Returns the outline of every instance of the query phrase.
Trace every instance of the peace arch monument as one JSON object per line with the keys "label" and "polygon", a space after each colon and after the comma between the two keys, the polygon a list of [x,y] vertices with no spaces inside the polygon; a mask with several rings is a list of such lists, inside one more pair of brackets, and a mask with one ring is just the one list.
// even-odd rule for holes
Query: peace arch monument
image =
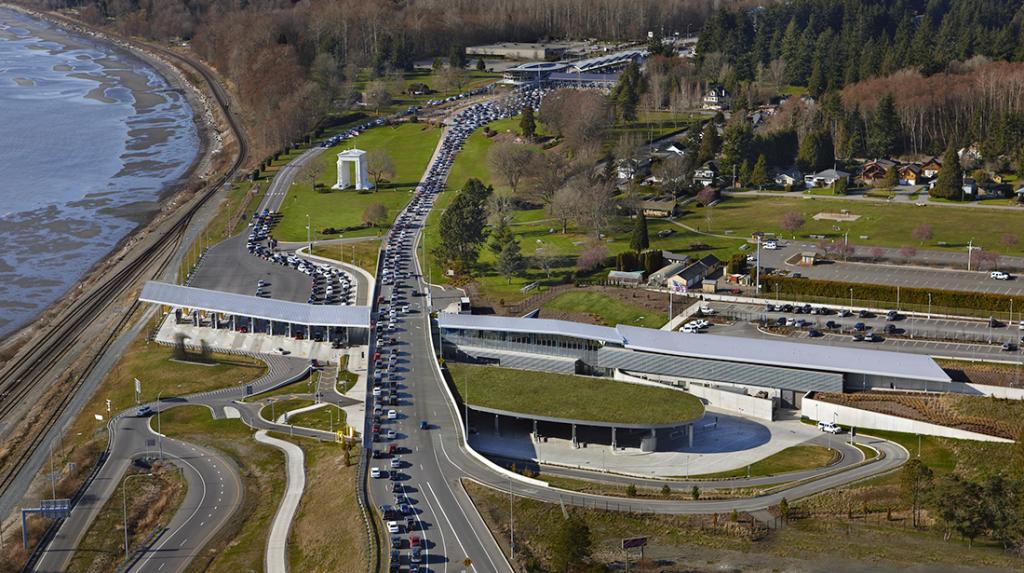
{"label": "peace arch monument", "polygon": [[337,160],[337,183],[332,187],[335,189],[345,189],[353,186],[353,170],[354,172],[354,189],[359,190],[369,189],[373,186],[369,183],[366,156],[366,151],[358,149],[350,149],[338,153]]}

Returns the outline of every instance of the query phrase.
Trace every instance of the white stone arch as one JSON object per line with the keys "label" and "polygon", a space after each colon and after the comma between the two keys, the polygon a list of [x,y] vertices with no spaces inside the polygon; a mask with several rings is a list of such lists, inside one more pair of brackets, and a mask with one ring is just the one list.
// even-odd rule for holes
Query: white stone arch
{"label": "white stone arch", "polygon": [[[366,151],[358,149],[350,149],[338,153],[337,160],[337,183],[332,187],[335,189],[345,189],[353,186],[353,180],[352,171],[354,170],[355,177],[354,188],[358,190],[370,189],[372,186],[369,181],[367,164],[366,159]],[[354,169],[349,165],[354,163]]]}

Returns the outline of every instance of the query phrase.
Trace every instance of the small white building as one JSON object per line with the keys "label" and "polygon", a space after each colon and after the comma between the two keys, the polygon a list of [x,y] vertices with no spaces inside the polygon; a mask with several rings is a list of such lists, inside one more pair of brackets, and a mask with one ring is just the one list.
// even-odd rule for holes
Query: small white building
{"label": "small white building", "polygon": [[850,174],[836,169],[828,169],[817,173],[804,176],[804,184],[809,187],[829,187],[835,184],[840,179],[845,180],[848,184]]}
{"label": "small white building", "polygon": [[708,161],[694,171],[694,182],[706,187],[710,186],[714,186],[719,171],[717,165],[712,161]]}
{"label": "small white building", "polygon": [[804,176],[799,170],[792,166],[791,168],[779,170],[774,177],[775,184],[784,187],[801,188],[804,183]]}

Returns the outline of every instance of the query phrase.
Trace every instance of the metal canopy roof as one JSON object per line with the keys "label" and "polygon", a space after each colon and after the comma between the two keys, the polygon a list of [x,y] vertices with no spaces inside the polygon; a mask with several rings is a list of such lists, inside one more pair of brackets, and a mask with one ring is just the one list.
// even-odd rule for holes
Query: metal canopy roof
{"label": "metal canopy roof", "polygon": [[176,285],[167,283],[150,281],[145,284],[139,297],[140,301],[179,307],[192,308],[219,313],[252,317],[260,319],[315,326],[357,327],[369,328],[370,320],[370,308],[366,306],[313,305]]}
{"label": "metal canopy roof", "polygon": [[932,358],[926,355],[756,338],[745,338],[707,334],[688,334],[623,325],[613,328],[561,320],[439,313],[439,327],[492,331],[523,332],[569,336],[617,344],[629,349],[681,356],[822,371],[894,377],[937,382],[950,382],[951,378]]}
{"label": "metal canopy roof", "polygon": [[471,330],[517,332],[568,336],[606,342],[621,343],[623,339],[614,328],[567,321],[535,318],[528,319],[488,315],[469,315],[440,312],[438,316],[438,325],[443,328],[459,328]]}
{"label": "metal canopy roof", "polygon": [[895,377],[948,383],[952,380],[931,357],[924,355],[754,338],[742,338],[720,335],[679,333],[620,325],[615,328],[623,337],[625,347],[630,349],[684,356],[734,361],[748,363],[871,375]]}

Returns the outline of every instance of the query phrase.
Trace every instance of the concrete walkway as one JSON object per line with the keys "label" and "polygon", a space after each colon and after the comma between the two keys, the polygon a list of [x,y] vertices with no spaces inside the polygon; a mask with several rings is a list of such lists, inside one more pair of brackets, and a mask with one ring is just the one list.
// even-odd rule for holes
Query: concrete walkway
{"label": "concrete walkway", "polygon": [[265,553],[265,570],[269,573],[288,573],[287,547],[288,535],[305,486],[304,463],[304,454],[301,448],[293,443],[270,437],[263,429],[255,434],[256,441],[282,449],[286,456],[286,490],[273,522]]}

